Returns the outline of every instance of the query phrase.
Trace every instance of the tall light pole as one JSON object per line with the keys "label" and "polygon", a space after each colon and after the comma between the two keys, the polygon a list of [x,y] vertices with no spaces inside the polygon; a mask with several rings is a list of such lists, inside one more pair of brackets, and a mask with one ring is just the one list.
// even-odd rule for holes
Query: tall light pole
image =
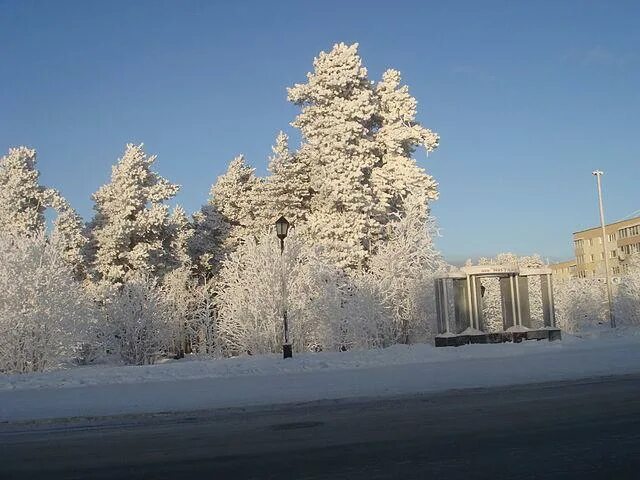
{"label": "tall light pole", "polygon": [[277,236],[280,240],[281,279],[281,287],[282,311],[284,332],[283,355],[283,359],[292,358],[292,346],[289,340],[287,309],[287,282],[285,274],[284,251],[284,241],[287,236],[290,223],[282,215],[276,222],[276,230]]}
{"label": "tall light pole", "polygon": [[596,170],[591,173],[596,176],[597,182],[601,228],[603,250],[605,270],[605,279],[607,288],[608,304],[608,310],[611,329],[616,327],[616,326],[613,308],[612,293],[612,287],[608,263],[608,258],[606,246],[606,233],[602,198],[601,177],[604,172]]}

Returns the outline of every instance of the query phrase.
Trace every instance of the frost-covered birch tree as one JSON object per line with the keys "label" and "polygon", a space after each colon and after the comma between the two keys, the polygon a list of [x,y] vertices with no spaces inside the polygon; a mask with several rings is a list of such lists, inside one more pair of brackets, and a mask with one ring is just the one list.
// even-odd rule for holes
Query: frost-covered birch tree
{"label": "frost-covered birch tree", "polygon": [[384,303],[392,314],[393,323],[390,329],[392,337],[388,343],[408,343],[423,340],[432,334],[431,329],[435,314],[433,300],[433,274],[445,266],[443,259],[433,243],[433,238],[436,234],[435,223],[432,217],[427,213],[421,196],[408,196],[403,203],[403,213],[399,220],[388,224],[388,241],[381,244],[371,259],[370,273],[377,280]]}
{"label": "frost-covered birch tree", "polygon": [[151,168],[156,158],[145,153],[142,145],[128,144],[123,155],[112,169],[111,181],[99,189],[93,196],[96,214],[90,225],[89,259],[94,279],[114,283],[121,283],[129,277],[140,273],[160,277],[180,264],[181,253],[176,248],[182,220],[179,212],[172,217],[165,202],[175,196],[179,188],[154,172]]}
{"label": "frost-covered birch tree", "polygon": [[564,331],[574,333],[601,325],[607,322],[606,315],[606,287],[604,282],[597,278],[574,278],[554,283],[554,296],[556,311],[556,323]]}
{"label": "frost-covered birch tree", "polygon": [[631,325],[636,326],[640,326],[640,254],[635,254],[628,258],[625,265],[626,269],[625,275],[622,276],[620,284],[617,289],[614,304],[617,324],[623,326],[627,326]]}
{"label": "frost-covered birch tree", "polygon": [[63,256],[63,249],[56,237],[49,238],[42,232],[26,236],[18,236],[0,232],[0,373],[24,373],[48,370],[73,359],[79,346],[90,339],[94,319],[92,309],[81,286],[74,278],[72,269]]}
{"label": "frost-covered birch tree", "polygon": [[294,232],[287,239],[285,253],[281,258],[279,241],[272,232],[257,238],[249,238],[225,261],[219,277],[216,299],[218,310],[219,333],[226,355],[266,353],[280,351],[283,343],[283,322],[282,309],[286,302],[290,326],[290,338],[295,351],[337,349],[344,344],[345,313],[343,309],[344,276],[336,267],[327,262],[315,250],[307,251]]}
{"label": "frost-covered birch tree", "polygon": [[140,365],[153,364],[170,350],[175,340],[175,326],[172,322],[172,308],[158,284],[157,280],[145,274],[140,273],[135,275],[130,275],[118,289],[113,289],[111,294],[105,299],[103,312],[106,318],[101,327],[104,346],[109,353],[116,354],[124,364]]}

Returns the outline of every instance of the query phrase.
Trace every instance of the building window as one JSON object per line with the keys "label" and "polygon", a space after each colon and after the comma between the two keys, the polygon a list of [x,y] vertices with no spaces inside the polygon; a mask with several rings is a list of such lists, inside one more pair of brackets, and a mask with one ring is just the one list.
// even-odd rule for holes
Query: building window
{"label": "building window", "polygon": [[617,255],[616,250],[611,250],[609,254],[609,257],[612,258],[616,258]]}
{"label": "building window", "polygon": [[618,230],[619,238],[626,238],[630,236],[635,236],[640,235],[640,224],[624,228]]}
{"label": "building window", "polygon": [[613,242],[616,241],[616,234],[614,233],[612,234],[608,234],[608,240],[609,242]]}

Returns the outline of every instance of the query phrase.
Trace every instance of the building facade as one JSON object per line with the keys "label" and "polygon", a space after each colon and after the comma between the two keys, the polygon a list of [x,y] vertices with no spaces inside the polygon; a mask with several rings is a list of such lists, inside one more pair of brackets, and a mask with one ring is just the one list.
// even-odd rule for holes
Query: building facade
{"label": "building facade", "polygon": [[550,265],[553,274],[554,280],[559,281],[563,281],[577,276],[576,270],[577,268],[576,260],[572,259],[564,262],[560,262],[555,264]]}
{"label": "building facade", "polygon": [[609,272],[613,276],[624,274],[627,268],[626,261],[630,255],[640,253],[640,216],[629,219],[605,225],[605,244],[603,250],[601,227],[596,227],[574,233],[573,238],[576,264],[575,276],[580,278],[595,277],[605,276],[605,254],[608,260]]}

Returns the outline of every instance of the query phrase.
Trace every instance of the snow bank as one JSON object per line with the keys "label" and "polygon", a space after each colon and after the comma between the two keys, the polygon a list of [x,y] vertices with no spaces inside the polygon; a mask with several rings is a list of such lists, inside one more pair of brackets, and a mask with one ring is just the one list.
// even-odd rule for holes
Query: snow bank
{"label": "snow bank", "polygon": [[456,348],[435,348],[429,345],[395,346],[387,349],[356,352],[304,354],[288,360],[272,355],[213,360],[180,360],[152,366],[82,367],[45,374],[16,375],[0,377],[0,421],[38,419],[77,416],[94,416],[266,405],[283,403],[434,392],[451,389],[481,387],[574,379],[595,376],[640,373],[640,335],[638,331],[620,332],[599,331],[588,334],[586,338],[568,336],[561,342],[527,342],[519,344],[470,345]]}

